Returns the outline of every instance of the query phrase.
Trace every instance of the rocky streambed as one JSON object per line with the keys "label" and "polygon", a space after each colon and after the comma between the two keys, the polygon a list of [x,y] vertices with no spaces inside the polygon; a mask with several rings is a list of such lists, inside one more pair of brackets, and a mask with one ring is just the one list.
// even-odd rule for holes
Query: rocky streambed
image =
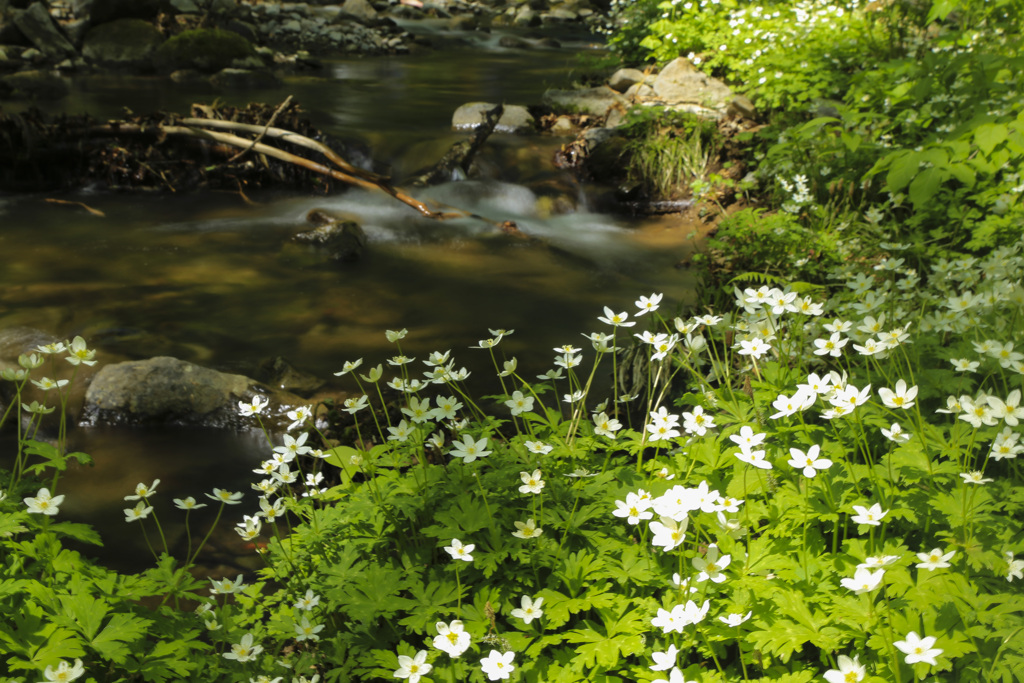
{"label": "rocky streambed", "polygon": [[[51,99],[66,95],[68,75],[99,70],[139,73],[160,73],[180,81],[208,77],[216,87],[248,87],[271,84],[283,73],[321,68],[323,56],[402,54],[467,42],[464,35],[486,33],[497,27],[572,27],[585,34],[607,23],[603,11],[588,0],[531,0],[527,2],[444,0],[348,0],[344,2],[288,3],[247,0],[0,0],[0,98]],[[509,45],[526,46],[520,39],[508,38]],[[418,25],[429,26],[431,30],[416,30]]]}

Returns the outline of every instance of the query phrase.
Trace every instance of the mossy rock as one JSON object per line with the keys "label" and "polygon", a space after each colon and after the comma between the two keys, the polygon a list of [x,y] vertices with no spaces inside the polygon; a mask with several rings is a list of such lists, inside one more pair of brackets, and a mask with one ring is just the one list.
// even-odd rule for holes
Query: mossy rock
{"label": "mossy rock", "polygon": [[243,60],[255,54],[252,44],[241,36],[233,32],[216,29],[195,29],[186,31],[166,41],[157,51],[155,60],[158,68],[169,71],[190,68],[208,72],[214,72],[231,66],[234,60]]}
{"label": "mossy rock", "polygon": [[148,21],[141,19],[120,19],[94,27],[89,31],[85,38],[82,50],[82,55],[91,61],[102,64],[148,66],[154,53],[164,40],[160,32]]}

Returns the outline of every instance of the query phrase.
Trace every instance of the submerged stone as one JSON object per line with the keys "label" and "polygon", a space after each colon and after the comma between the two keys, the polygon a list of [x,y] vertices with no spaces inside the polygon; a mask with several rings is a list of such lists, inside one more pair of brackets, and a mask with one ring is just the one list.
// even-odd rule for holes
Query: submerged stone
{"label": "submerged stone", "polygon": [[[495,132],[508,133],[520,133],[532,131],[535,126],[535,119],[523,105],[504,105],[503,112],[495,128]],[[472,130],[482,125],[486,112],[493,110],[497,105],[492,103],[478,102],[463,104],[453,113],[452,128],[456,130]]]}
{"label": "submerged stone", "polygon": [[[238,401],[250,402],[254,395],[269,393],[250,378],[240,375],[224,373],[170,357],[163,356],[140,361],[129,361],[105,366],[96,373],[86,393],[83,422],[92,425],[133,425],[162,424],[247,429],[252,426],[253,419],[239,415]],[[301,399],[282,392],[271,397],[272,408],[276,413],[302,404]]]}

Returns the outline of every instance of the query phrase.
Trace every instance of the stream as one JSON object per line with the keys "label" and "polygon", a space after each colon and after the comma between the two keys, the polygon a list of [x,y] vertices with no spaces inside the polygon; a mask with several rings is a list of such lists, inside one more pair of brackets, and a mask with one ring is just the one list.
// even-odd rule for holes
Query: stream
{"label": "stream", "polygon": [[[695,229],[673,216],[639,219],[591,212],[591,190],[551,164],[554,151],[569,138],[494,134],[478,162],[485,176],[413,192],[418,198],[433,199],[497,221],[512,220],[535,241],[517,240],[478,219],[435,222],[382,194],[355,190],[314,198],[265,193],[242,197],[235,193],[132,195],[84,190],[59,194],[0,196],[0,327],[28,326],[63,337],[83,335],[92,346],[132,359],[167,354],[217,369],[248,374],[264,359],[282,355],[300,370],[332,380],[344,361],[362,357],[372,365],[395,353],[383,330],[409,328],[402,350],[421,359],[434,350],[452,349],[458,364],[482,370],[491,362],[485,351],[468,349],[495,327],[516,330],[502,345],[530,375],[550,368],[556,345],[585,345],[580,333],[603,330],[596,318],[606,305],[633,313],[636,297],[662,291],[669,314],[691,298],[694,284],[688,272],[674,267],[692,251]],[[434,163],[461,134],[450,131],[451,113],[467,101],[536,104],[547,87],[570,87],[575,52],[588,49],[583,41],[565,41],[562,49],[501,49],[494,35],[474,47],[405,56],[328,61],[323,72],[287,78],[278,89],[217,94],[208,86],[182,88],[162,79],[107,75],[76,78],[71,96],[47,110],[115,117],[124,106],[138,113],[187,110],[191,102],[280,102],[291,94],[318,127],[339,138],[358,141],[375,163],[399,178]],[[267,448],[251,435],[215,435],[169,430],[78,429],[71,447],[91,453],[97,467],[70,472],[60,485],[68,517],[123,525],[123,499],[138,482],[164,478],[159,497],[171,517],[170,499],[220,488],[246,491]],[[304,216],[314,207],[360,222],[370,239],[362,260],[338,265],[312,249],[288,242],[290,236],[309,227]],[[75,206],[45,202],[49,198],[85,203],[105,215],[96,217]],[[559,212],[555,198],[568,199],[576,210]]]}

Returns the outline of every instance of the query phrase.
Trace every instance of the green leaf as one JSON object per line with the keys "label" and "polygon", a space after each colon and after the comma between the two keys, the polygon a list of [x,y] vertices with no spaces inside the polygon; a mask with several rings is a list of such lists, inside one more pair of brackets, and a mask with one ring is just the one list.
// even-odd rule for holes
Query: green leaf
{"label": "green leaf", "polygon": [[997,145],[1002,142],[1007,138],[1008,130],[1006,125],[1002,124],[986,123],[977,127],[974,132],[974,141],[985,155],[989,156]]}
{"label": "green leaf", "polygon": [[930,24],[938,20],[944,20],[956,9],[961,5],[960,0],[932,0],[932,5],[927,17],[925,24]]}
{"label": "green leaf", "polygon": [[919,156],[916,152],[901,152],[896,155],[891,164],[887,176],[886,181],[887,189],[892,193],[902,191],[917,175],[920,169]]}
{"label": "green leaf", "polygon": [[80,523],[66,522],[55,523],[50,525],[50,530],[54,531],[73,540],[98,546],[103,546],[102,540],[98,532],[89,525]]}
{"label": "green leaf", "polygon": [[948,171],[935,167],[930,167],[921,171],[910,184],[908,195],[915,208],[921,210],[933,201],[941,185],[948,176]]}
{"label": "green leaf", "polygon": [[123,613],[115,613],[101,631],[88,643],[104,657],[120,665],[125,662],[130,651],[128,645],[143,639],[147,632],[151,621],[131,614]]}
{"label": "green leaf", "polygon": [[88,640],[92,640],[98,631],[102,622],[109,610],[109,606],[107,602],[83,593],[72,595],[60,595],[61,614],[68,619],[66,623],[70,627],[77,630]]}

